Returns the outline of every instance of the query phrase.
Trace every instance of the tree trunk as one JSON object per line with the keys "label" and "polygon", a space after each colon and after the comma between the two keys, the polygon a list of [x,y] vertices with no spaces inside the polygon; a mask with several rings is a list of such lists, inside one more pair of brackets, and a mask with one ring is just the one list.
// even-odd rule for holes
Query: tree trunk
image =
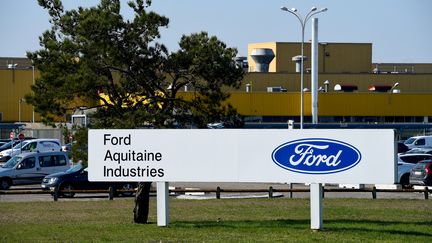
{"label": "tree trunk", "polygon": [[139,182],[137,192],[135,198],[135,206],[133,211],[134,213],[134,221],[135,223],[146,224],[148,220],[149,206],[150,190],[152,182]]}

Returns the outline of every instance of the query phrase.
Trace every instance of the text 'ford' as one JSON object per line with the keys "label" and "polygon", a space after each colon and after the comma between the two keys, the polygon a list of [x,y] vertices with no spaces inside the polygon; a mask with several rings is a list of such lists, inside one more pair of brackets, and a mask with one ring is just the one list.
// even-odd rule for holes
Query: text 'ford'
{"label": "text 'ford'", "polygon": [[350,144],[340,141],[322,138],[311,138],[298,140],[285,143],[277,147],[272,153],[272,159],[277,165],[287,170],[300,173],[311,174],[324,174],[335,173],[350,169],[358,164],[361,159],[361,154],[359,150]]}

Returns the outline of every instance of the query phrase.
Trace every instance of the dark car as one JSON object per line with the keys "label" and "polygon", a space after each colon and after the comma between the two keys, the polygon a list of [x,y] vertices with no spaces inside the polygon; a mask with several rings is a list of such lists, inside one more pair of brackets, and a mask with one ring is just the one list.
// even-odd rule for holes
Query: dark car
{"label": "dark car", "polygon": [[409,151],[409,149],[404,143],[398,142],[397,145],[397,152],[400,153],[404,153],[408,151]]}
{"label": "dark car", "polygon": [[[90,182],[88,179],[88,174],[87,169],[80,164],[78,164],[70,169],[64,172],[56,173],[46,176],[43,180],[41,185],[42,189],[47,190],[54,190],[57,186],[61,192],[61,190],[78,190],[101,189],[105,190],[112,186],[116,190],[129,190],[133,189],[137,187],[137,182]],[[72,192],[68,193],[64,193],[59,196],[72,197],[76,194]],[[129,196],[133,194],[133,192],[120,192],[119,194],[125,196]]]}
{"label": "dark car", "polygon": [[423,160],[425,161],[421,161],[415,165],[412,169],[410,173],[410,178],[409,176],[410,184],[413,185],[432,186],[432,160]]}

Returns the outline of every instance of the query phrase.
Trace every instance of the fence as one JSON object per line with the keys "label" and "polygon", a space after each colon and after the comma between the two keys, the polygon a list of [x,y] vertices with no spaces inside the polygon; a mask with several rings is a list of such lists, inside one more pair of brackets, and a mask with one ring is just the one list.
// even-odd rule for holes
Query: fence
{"label": "fence", "polygon": [[[268,197],[271,198],[275,195],[273,194],[279,192],[289,193],[289,198],[293,198],[293,193],[304,192],[302,193],[310,192],[309,188],[295,189],[277,189],[270,187],[267,189],[223,189],[218,186],[216,189],[173,189],[169,190],[170,195],[174,194],[176,195],[190,193],[215,193],[215,198],[220,199],[222,193],[268,193]],[[87,193],[91,194],[98,193],[108,193],[108,200],[113,200],[115,195],[119,193],[135,193],[136,189],[130,190],[115,190],[112,186],[108,189],[104,190],[59,190],[57,187],[54,191],[48,190],[43,190],[31,188],[0,190],[0,195],[8,195],[31,194],[52,194],[54,202],[58,200],[59,196],[65,193]],[[338,188],[340,189],[332,188],[323,188],[323,198],[326,192],[334,192],[338,193],[349,192],[370,192],[372,199],[377,199],[377,193],[383,192],[398,193],[406,193],[411,192],[423,193],[425,201],[429,199],[429,195],[432,191],[427,187],[423,189],[378,189],[375,187],[368,189],[354,189]],[[156,190],[151,190],[151,193],[156,193]]]}

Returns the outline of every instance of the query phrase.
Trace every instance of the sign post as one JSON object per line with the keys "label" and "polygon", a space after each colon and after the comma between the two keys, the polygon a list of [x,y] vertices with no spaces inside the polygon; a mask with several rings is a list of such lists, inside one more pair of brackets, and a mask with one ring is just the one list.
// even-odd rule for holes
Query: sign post
{"label": "sign post", "polygon": [[12,142],[14,139],[15,135],[14,131],[11,131],[9,135],[10,135],[11,143],[11,149],[13,149],[14,143]]}
{"label": "sign post", "polygon": [[[169,222],[169,199],[168,182],[250,182],[273,183],[309,183],[311,192],[311,229],[323,229],[322,183],[345,184],[394,184],[397,172],[394,133],[391,129],[319,129],[309,130],[253,129],[138,129],[136,130],[89,130],[89,157],[88,168],[90,181],[148,181],[157,182],[157,206],[158,226],[167,226]],[[181,141],[177,143],[170,143],[166,141]]]}
{"label": "sign post", "polygon": [[323,192],[323,188],[321,183],[313,183],[311,184],[310,185],[310,196],[311,218],[311,229],[314,230],[321,230],[323,227],[323,196],[322,198]]}
{"label": "sign post", "polygon": [[168,226],[169,222],[169,183],[167,182],[157,182],[157,225],[160,226]]}

